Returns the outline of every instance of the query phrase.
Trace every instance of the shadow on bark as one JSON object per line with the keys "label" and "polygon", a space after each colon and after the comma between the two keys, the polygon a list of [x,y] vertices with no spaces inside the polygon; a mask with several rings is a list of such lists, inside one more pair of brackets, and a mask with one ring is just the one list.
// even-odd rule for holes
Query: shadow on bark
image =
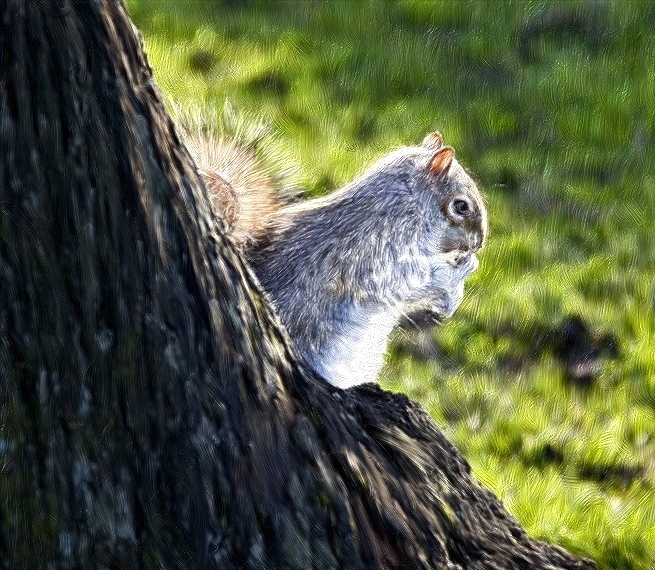
{"label": "shadow on bark", "polygon": [[499,568],[594,568],[593,564],[529,538],[493,495],[471,480],[468,465],[418,405],[369,385],[345,393],[325,385],[295,360],[286,337],[212,211],[204,188],[168,117],[136,33],[121,3],[112,0],[6,1],[0,24],[0,568],[320,568]]}

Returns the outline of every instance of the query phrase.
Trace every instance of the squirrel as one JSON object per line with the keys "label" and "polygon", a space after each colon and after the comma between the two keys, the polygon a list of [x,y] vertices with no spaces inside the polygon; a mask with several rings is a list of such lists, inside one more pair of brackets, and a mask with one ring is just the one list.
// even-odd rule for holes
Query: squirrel
{"label": "squirrel", "polygon": [[465,280],[479,265],[475,254],[484,245],[488,230],[487,215],[481,192],[437,131],[426,136],[420,146],[406,147],[391,152],[350,183],[327,196],[286,205],[282,204],[270,178],[259,175],[254,150],[231,143],[205,139],[204,135],[187,131],[186,142],[218,212],[226,218],[228,229],[240,247],[264,290],[269,296],[299,355],[329,383],[342,389],[375,381],[383,362],[390,334],[399,322],[416,314],[429,315],[436,321],[451,316],[462,301]]}

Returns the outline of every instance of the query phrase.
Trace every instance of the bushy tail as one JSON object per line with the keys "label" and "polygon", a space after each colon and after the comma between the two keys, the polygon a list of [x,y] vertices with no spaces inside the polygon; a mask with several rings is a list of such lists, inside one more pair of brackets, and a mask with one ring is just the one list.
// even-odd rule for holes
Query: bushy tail
{"label": "bushy tail", "polygon": [[267,218],[292,199],[298,193],[297,170],[290,159],[284,155],[270,128],[260,122],[239,117],[227,102],[221,116],[181,109],[178,105],[172,105],[174,115],[184,142],[205,182],[209,195],[216,210],[225,220],[229,231],[236,243],[242,246],[262,232]]}

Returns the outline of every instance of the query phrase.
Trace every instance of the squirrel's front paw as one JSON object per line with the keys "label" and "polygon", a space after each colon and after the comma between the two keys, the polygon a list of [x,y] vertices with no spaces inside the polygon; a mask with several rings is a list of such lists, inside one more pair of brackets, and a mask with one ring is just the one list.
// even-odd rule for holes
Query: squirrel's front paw
{"label": "squirrel's front paw", "polygon": [[479,263],[475,254],[452,253],[444,263],[443,258],[433,265],[430,270],[429,284],[423,288],[419,299],[411,304],[406,313],[409,320],[413,320],[429,325],[437,323],[452,316],[463,300],[465,280],[477,269]]}

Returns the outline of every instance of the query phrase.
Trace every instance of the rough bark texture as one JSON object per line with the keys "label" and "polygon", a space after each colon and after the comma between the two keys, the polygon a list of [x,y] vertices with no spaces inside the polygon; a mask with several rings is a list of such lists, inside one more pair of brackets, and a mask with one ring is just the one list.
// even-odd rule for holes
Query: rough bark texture
{"label": "rough bark texture", "polygon": [[138,568],[318,568],[593,568],[560,549],[529,539],[496,498],[470,479],[468,465],[417,404],[369,386],[345,393],[324,385],[294,360],[287,341],[244,265],[213,216],[205,191],[168,118],[137,35],[121,3],[109,0],[3,1],[0,25],[0,504],[0,568]]}

